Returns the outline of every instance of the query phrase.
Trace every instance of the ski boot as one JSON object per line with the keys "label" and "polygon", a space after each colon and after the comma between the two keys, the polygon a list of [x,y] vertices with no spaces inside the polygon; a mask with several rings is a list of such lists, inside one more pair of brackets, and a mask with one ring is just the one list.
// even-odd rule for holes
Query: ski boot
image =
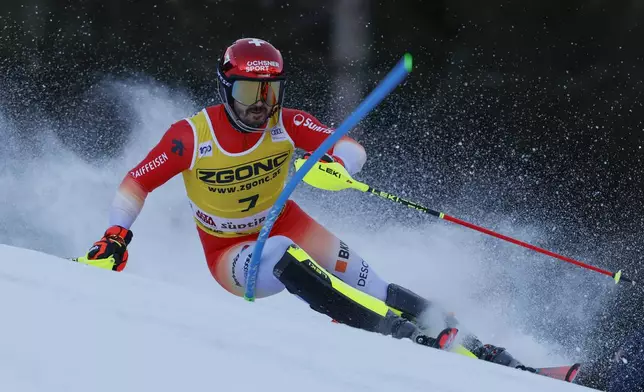
{"label": "ski boot", "polygon": [[439,349],[446,350],[450,348],[459,330],[455,328],[447,328],[443,330],[435,337],[430,336],[429,331],[421,328],[412,322],[391,312],[385,318],[386,322],[384,324],[382,333],[389,334],[393,337],[399,339],[407,338],[418,344]]}
{"label": "ski boot", "polygon": [[[393,283],[388,286],[387,298],[385,302],[391,308],[399,310],[402,317],[417,325],[420,331],[426,330],[429,326],[424,326],[422,322],[422,315],[436,305],[409,290]],[[487,361],[519,369],[535,372],[535,369],[526,367],[520,362],[513,358],[504,348],[495,346],[488,344],[484,345],[476,336],[466,333],[460,344],[478,358]],[[438,322],[442,322],[447,329],[442,332],[450,330],[457,330],[459,323],[452,313],[442,311],[438,310],[439,318]]]}
{"label": "ski boot", "polygon": [[537,371],[533,368],[527,367],[517,360],[510,354],[509,354],[505,348],[500,347],[489,344],[482,344],[471,352],[479,358],[479,359],[501,365],[519,369],[529,371],[534,373]]}
{"label": "ski boot", "polygon": [[458,329],[454,328],[446,328],[438,334],[439,335],[435,338],[430,337],[424,334],[422,330],[418,328],[418,332],[412,336],[412,339],[415,343],[443,350],[449,350],[451,347],[458,333]]}

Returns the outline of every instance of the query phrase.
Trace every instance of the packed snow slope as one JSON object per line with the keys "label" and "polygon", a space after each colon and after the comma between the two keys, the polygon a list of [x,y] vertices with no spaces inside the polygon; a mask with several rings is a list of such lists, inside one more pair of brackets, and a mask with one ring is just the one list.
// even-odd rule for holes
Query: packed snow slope
{"label": "packed snow slope", "polygon": [[219,390],[274,391],[430,391],[434,392],[509,391],[582,391],[586,388],[448,353],[331,323],[327,318],[310,312],[305,304],[286,293],[252,304],[237,298],[130,274],[100,270],[27,249],[0,245],[0,294],[3,320],[0,326],[0,390],[16,392],[129,391],[215,391]]}

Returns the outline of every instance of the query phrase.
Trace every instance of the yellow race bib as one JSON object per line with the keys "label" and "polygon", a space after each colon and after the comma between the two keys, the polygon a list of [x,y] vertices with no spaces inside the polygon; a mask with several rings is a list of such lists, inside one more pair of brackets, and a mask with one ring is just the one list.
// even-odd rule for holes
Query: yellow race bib
{"label": "yellow race bib", "polygon": [[295,146],[279,120],[274,120],[279,116],[274,116],[269,122],[269,131],[264,132],[258,142],[252,147],[242,153],[230,153],[223,150],[216,138],[211,120],[205,109],[188,120],[196,136],[194,163],[190,169],[182,173],[189,200],[197,225],[205,231],[216,236],[225,237],[241,236],[259,231],[269,212],[282,190],[287,179],[289,165]]}

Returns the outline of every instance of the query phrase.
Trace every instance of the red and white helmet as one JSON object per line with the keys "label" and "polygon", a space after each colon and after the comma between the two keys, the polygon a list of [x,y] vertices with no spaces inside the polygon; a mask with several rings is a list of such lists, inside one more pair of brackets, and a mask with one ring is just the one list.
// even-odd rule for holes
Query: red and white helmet
{"label": "red and white helmet", "polygon": [[280,116],[286,79],[283,70],[283,60],[281,54],[276,48],[266,41],[254,38],[244,38],[236,41],[226,49],[223,57],[218,64],[218,91],[232,125],[239,130],[247,132],[264,132],[266,127],[257,128],[244,123],[235,112],[233,105],[235,101],[247,106],[253,105],[261,100],[269,109],[269,118],[276,114]]}

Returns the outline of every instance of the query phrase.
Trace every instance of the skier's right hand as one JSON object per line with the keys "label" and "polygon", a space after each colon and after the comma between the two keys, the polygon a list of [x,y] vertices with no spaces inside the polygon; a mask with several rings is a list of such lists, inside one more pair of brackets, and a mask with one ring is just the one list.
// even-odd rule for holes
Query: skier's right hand
{"label": "skier's right hand", "polygon": [[130,242],[133,236],[133,232],[120,226],[112,226],[106,230],[103,237],[99,241],[95,242],[86,255],[75,259],[77,262],[94,266],[105,269],[117,271],[122,271],[126,266],[128,258],[127,246]]}

